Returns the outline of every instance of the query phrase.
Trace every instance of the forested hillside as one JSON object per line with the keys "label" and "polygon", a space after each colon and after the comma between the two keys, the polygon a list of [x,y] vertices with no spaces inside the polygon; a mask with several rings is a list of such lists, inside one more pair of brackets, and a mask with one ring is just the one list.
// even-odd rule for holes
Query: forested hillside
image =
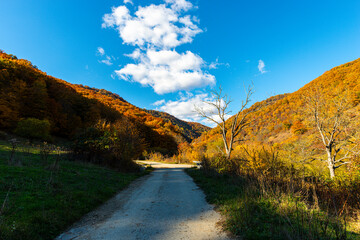
{"label": "forested hillside", "polygon": [[195,139],[201,136],[202,133],[206,132],[211,129],[211,128],[195,122],[187,122],[179,119],[165,112],[164,112],[153,110],[141,109],[155,117],[161,118],[171,123],[176,126],[179,126],[181,131],[188,142],[190,142]]}
{"label": "forested hillside", "polygon": [[[261,102],[257,102],[246,111],[251,111],[258,108],[258,110],[250,114],[251,124],[242,134],[246,140],[245,144],[267,144],[276,146],[309,141],[317,137],[317,132],[314,126],[313,117],[309,108],[306,103],[308,97],[316,96],[328,104],[328,112],[334,109],[337,101],[341,100],[349,104],[346,113],[350,121],[348,125],[353,128],[357,128],[359,123],[360,81],[360,58],[354,61],[334,68],[309,83],[294,93],[277,95]],[[207,149],[209,145],[217,143],[221,145],[219,128],[215,128],[202,136],[194,142],[193,146],[197,146],[203,149]]]}
{"label": "forested hillside", "polygon": [[[203,171],[189,171],[208,197],[226,216],[225,226],[235,234],[248,239],[358,239],[360,199],[360,132],[359,128],[360,120],[360,59],[353,61],[334,68],[309,83],[294,93],[278,95],[257,103],[239,113],[237,121],[238,125],[233,125],[236,115],[226,121],[225,127],[219,126],[202,135],[191,144],[181,148],[179,159],[202,161]],[[231,146],[232,129],[239,129],[231,151],[225,146]],[[225,139],[223,128],[227,131]]]}
{"label": "forested hillside", "polygon": [[189,125],[179,120],[171,122],[150,114],[129,103],[119,96],[108,91],[101,89],[101,90],[81,85],[71,84],[65,81],[52,77],[41,71],[28,60],[19,59],[15,56],[0,52],[0,129],[10,132],[15,131],[18,126],[19,121],[26,119],[35,119],[49,121],[51,135],[71,139],[75,137],[78,133],[87,128],[92,127],[101,121],[112,124],[119,120],[132,123],[134,129],[133,134],[138,135],[142,140],[143,149],[150,151],[154,151],[161,150],[162,152],[175,153],[177,150],[177,145],[187,140],[189,141],[206,129],[200,128],[184,128],[175,124],[179,123]]}

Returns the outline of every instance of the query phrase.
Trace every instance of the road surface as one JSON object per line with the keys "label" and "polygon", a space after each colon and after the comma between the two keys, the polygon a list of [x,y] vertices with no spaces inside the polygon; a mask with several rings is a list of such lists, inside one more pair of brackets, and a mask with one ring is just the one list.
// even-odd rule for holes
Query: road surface
{"label": "road surface", "polygon": [[212,209],[214,208],[205,201],[205,196],[188,175],[182,169],[191,166],[188,165],[151,163],[155,170],[149,175],[141,178],[132,183],[127,189],[121,192],[116,196],[98,209],[87,215],[70,229],[56,238],[57,240],[84,239],[105,239],[109,240],[128,239],[140,239],[138,240],[157,239],[171,240],[180,239],[205,239],[218,240],[229,239],[225,233],[220,230],[218,223],[221,219],[219,214]]}

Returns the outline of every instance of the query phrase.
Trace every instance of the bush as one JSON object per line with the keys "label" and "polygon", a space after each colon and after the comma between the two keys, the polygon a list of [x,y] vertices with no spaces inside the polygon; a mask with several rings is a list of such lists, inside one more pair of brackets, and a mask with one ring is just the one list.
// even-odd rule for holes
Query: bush
{"label": "bush", "polygon": [[31,139],[50,140],[50,133],[49,135],[50,129],[50,124],[48,120],[43,120],[32,118],[28,118],[19,121],[15,130],[15,134],[16,134],[23,137]]}
{"label": "bush", "polygon": [[75,153],[84,160],[90,162],[105,166],[112,167],[124,171],[137,170],[137,165],[132,160],[140,157],[144,149],[143,140],[140,136],[135,126],[129,120],[124,118],[112,124],[110,124],[104,121],[101,121],[93,127],[88,128],[79,133],[76,137],[73,148]]}
{"label": "bush", "polygon": [[157,152],[150,152],[152,153],[148,154],[148,159],[152,161],[161,162],[165,161],[165,158],[161,153]]}

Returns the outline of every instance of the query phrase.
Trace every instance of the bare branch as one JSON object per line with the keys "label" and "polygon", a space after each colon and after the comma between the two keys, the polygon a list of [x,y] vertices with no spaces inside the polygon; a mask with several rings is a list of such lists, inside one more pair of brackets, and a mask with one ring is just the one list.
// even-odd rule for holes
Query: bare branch
{"label": "bare branch", "polygon": [[[350,162],[344,162],[344,160],[352,158],[352,151],[347,151],[340,159],[338,155],[342,150],[346,150],[346,145],[355,144],[348,139],[352,137],[352,133],[348,132],[347,128],[349,124],[347,120],[347,111],[349,108],[349,101],[347,98],[347,94],[342,92],[334,93],[333,98],[325,102],[326,98],[321,95],[321,90],[314,88],[309,90],[305,100],[307,109],[310,113],[314,121],[315,128],[318,132],[325,151],[327,155],[327,163],[330,175],[331,178],[335,177],[335,170],[341,166]],[[356,143],[354,147],[359,147]],[[335,165],[339,163],[342,164]]]}
{"label": "bare branch", "polygon": [[335,166],[334,165],[334,169],[336,169],[342,166],[343,165],[352,163],[350,162],[344,162],[339,165]]}
{"label": "bare branch", "polygon": [[[228,120],[226,118],[231,112],[228,108],[232,101],[225,93],[224,95],[221,87],[216,91],[212,91],[212,94],[214,101],[208,101],[204,102],[213,108],[216,112],[216,118],[214,117],[215,113],[208,113],[203,109],[196,106],[195,109],[200,116],[210,121],[215,123],[221,130],[221,135],[223,140],[225,151],[227,158],[230,158],[231,152],[232,152],[233,144],[239,142],[244,141],[244,138],[239,138],[241,134],[245,128],[249,127],[251,121],[248,118],[249,114],[255,111],[256,108],[251,109],[247,109],[253,92],[252,86],[249,86],[246,90],[246,98],[242,101],[240,109],[233,117]],[[220,120],[216,120],[217,117]],[[228,124],[225,123],[228,121]]]}

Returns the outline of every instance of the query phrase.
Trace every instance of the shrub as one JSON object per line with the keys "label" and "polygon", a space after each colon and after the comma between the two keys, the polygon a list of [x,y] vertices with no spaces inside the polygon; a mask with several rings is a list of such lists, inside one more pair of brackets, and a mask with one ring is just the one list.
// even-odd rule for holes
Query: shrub
{"label": "shrub", "polygon": [[301,135],[305,133],[307,130],[303,123],[300,121],[296,121],[291,127],[292,132],[297,135]]}
{"label": "shrub", "polygon": [[288,130],[292,127],[292,123],[288,122],[284,122],[283,125],[286,130]]}
{"label": "shrub", "polygon": [[131,160],[138,158],[142,153],[144,149],[143,140],[140,136],[135,126],[128,120],[124,118],[112,124],[106,123],[105,121],[101,121],[97,124],[82,131],[76,137],[73,151],[86,161],[115,168],[121,170],[127,171],[136,169],[137,165]]}
{"label": "shrub", "polygon": [[165,157],[159,152],[152,152],[148,155],[148,159],[154,161],[161,162],[165,160]]}
{"label": "shrub", "polygon": [[43,120],[32,118],[28,118],[19,121],[15,130],[15,134],[16,134],[23,137],[31,139],[50,140],[50,133],[49,135],[50,129],[50,124],[48,120]]}

